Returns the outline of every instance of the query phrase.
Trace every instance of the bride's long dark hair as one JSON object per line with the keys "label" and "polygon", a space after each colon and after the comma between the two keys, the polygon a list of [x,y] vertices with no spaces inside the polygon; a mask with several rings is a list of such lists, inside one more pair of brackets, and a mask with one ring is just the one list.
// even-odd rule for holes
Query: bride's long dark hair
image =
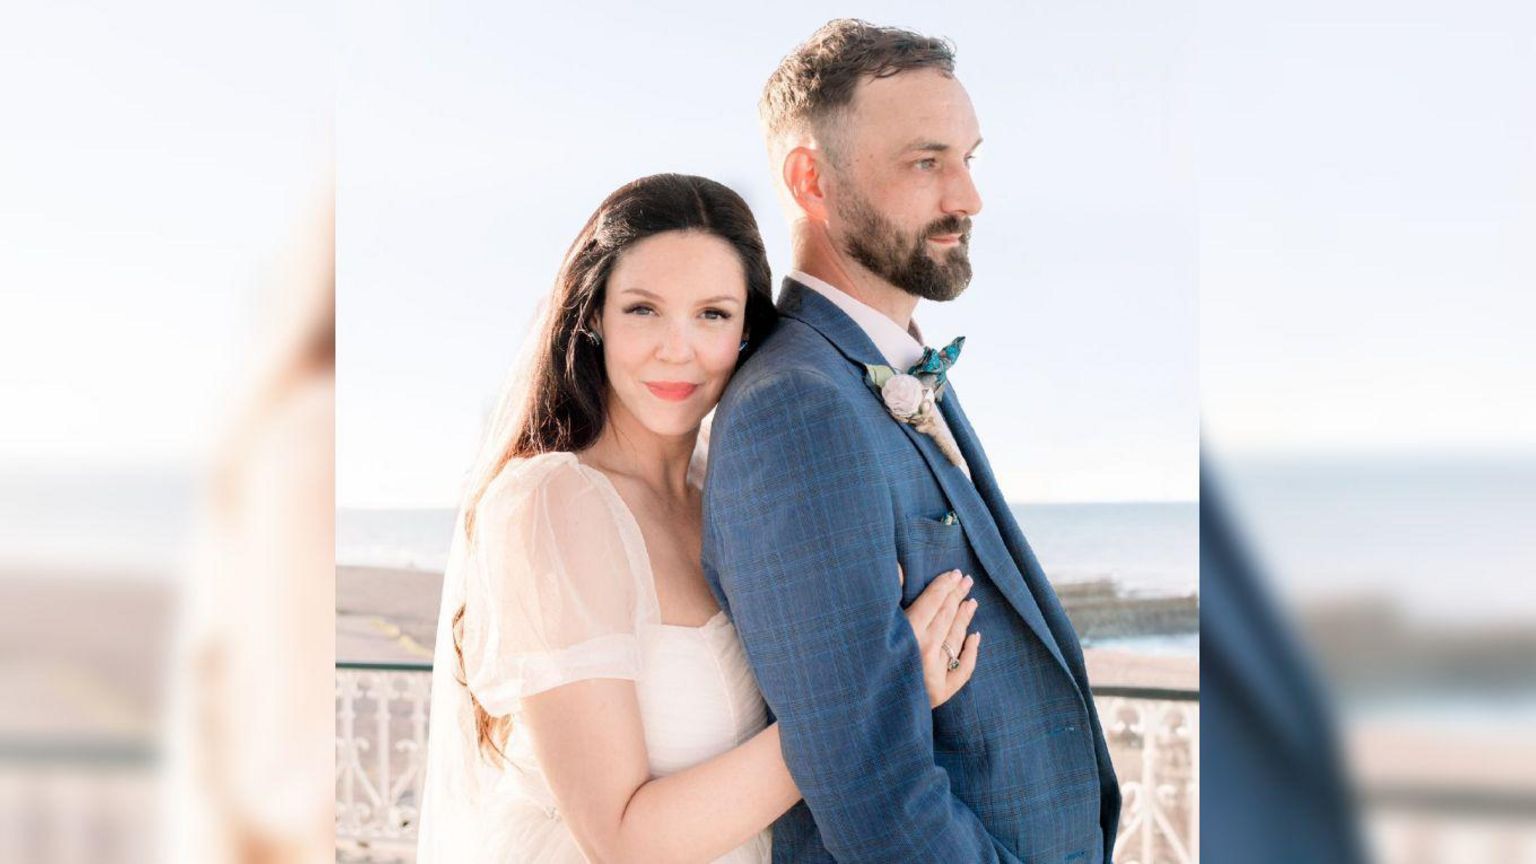
{"label": "bride's long dark hair", "polygon": [[[699,176],[660,174],[634,180],[610,194],[590,217],[567,252],[551,293],[544,325],[537,336],[526,388],[511,388],[504,398],[518,402],[500,409],[505,419],[493,425],[486,454],[472,479],[464,507],[464,529],[469,543],[474,543],[477,508],[488,487],[512,460],[552,452],[579,452],[593,445],[605,426],[608,385],[601,349],[588,335],[603,306],[607,282],[620,256],[631,246],[651,236],[672,231],[696,231],[722,238],[738,252],[746,277],[745,347],[738,364],[770,333],[777,319],[772,300],[771,272],[757,223],[745,201],[727,186]],[[492,718],[472,695],[480,750],[487,759],[499,764],[507,728],[506,718]],[[463,684],[462,622],[466,609],[461,605],[452,620],[454,644]]]}

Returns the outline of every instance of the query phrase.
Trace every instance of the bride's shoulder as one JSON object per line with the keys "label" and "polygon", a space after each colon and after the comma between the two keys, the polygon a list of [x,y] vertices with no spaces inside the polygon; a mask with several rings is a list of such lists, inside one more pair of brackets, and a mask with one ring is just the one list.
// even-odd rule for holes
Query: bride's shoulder
{"label": "bride's shoulder", "polygon": [[551,511],[575,514],[597,514],[607,510],[601,474],[582,464],[574,453],[561,451],[514,459],[505,466],[487,488],[480,505],[484,513],[502,517],[515,517],[529,515],[531,511],[548,515]]}

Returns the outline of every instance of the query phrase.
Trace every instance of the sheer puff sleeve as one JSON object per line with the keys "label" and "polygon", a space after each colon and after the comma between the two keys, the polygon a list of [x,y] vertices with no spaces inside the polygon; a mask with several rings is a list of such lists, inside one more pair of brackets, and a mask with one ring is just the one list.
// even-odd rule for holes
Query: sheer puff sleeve
{"label": "sheer puff sleeve", "polygon": [[638,529],[605,477],[579,464],[571,453],[549,454],[509,465],[486,492],[479,507],[466,583],[462,646],[466,684],[487,712],[498,717],[516,713],[521,698],[575,681],[594,678],[636,679],[639,671],[638,629],[655,605],[646,585],[648,563]]}

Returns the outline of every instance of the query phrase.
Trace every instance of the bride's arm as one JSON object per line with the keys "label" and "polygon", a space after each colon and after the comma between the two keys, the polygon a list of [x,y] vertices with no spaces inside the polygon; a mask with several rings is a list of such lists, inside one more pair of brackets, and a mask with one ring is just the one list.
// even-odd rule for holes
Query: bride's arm
{"label": "bride's arm", "polygon": [[618,862],[708,862],[725,854],[768,826],[801,797],[781,754],[777,724],[771,725],[741,745],[707,761],[666,777],[651,779],[635,683],[626,680],[594,679],[569,684],[525,699],[522,721],[527,723],[534,748],[566,822],[587,859],[595,864]]}
{"label": "bride's arm", "polygon": [[[767,827],[802,797],[782,757],[778,724],[772,724],[744,743],[709,760],[666,777],[652,779],[634,681],[590,678],[524,698],[522,718],[563,816],[585,856],[595,864],[631,862],[709,862],[725,854]],[[979,635],[965,636],[975,607],[962,601],[970,586],[955,572],[952,579],[937,578],[906,611],[919,643],[931,705],[941,704],[968,681],[976,663]],[[962,645],[959,668],[950,672],[940,644]]]}

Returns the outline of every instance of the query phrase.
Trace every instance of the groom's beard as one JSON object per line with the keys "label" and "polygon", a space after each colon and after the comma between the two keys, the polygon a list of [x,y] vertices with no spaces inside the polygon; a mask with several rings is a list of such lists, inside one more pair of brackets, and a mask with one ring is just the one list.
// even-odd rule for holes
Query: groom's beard
{"label": "groom's beard", "polygon": [[[947,216],[928,225],[914,236],[905,235],[897,226],[878,213],[862,197],[847,195],[838,205],[839,214],[849,227],[844,243],[845,253],[877,275],[913,296],[934,301],[949,301],[959,296],[968,286],[972,273],[967,251],[972,223],[969,218]],[[960,243],[947,251],[941,261],[934,261],[927,247],[928,238],[947,234],[961,234]]]}

